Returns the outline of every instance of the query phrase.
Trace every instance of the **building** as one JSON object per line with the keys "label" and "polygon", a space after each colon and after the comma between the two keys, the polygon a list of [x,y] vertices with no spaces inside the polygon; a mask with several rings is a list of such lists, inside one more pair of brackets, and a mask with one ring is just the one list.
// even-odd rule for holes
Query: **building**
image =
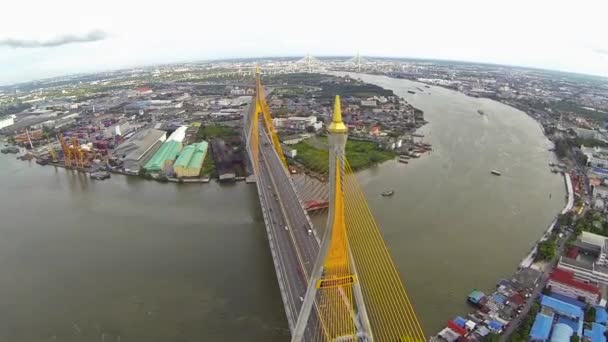
{"label": "building", "polygon": [[166,175],[170,175],[172,172],[172,167],[174,162],[182,149],[182,143],[177,141],[167,139],[145,165],[144,168],[147,172],[156,173],[163,173]]}
{"label": "building", "polygon": [[283,152],[285,156],[292,159],[296,157],[297,155],[297,149],[295,149],[287,145],[283,144],[281,144],[281,147]]}
{"label": "building", "polygon": [[273,118],[273,123],[274,127],[295,130],[304,130],[309,127],[313,127],[317,131],[323,127],[323,123],[318,121],[316,116],[312,115],[307,117],[299,117],[277,118]]}
{"label": "building", "polygon": [[185,177],[199,177],[201,173],[203,163],[208,151],[208,144],[205,140],[201,142],[189,145],[184,148],[175,162],[173,168],[175,175],[180,178]]}
{"label": "building", "polygon": [[574,272],[561,269],[555,269],[550,275],[547,285],[550,289],[552,293],[557,293],[575,299],[584,298],[586,303],[593,305],[597,304],[599,301],[601,296],[599,288],[597,285],[586,283],[580,280],[574,278]]}
{"label": "building", "polygon": [[294,145],[304,140],[306,138],[301,135],[290,135],[292,136],[287,136],[282,139],[283,144],[288,145]]}
{"label": "building", "polygon": [[361,103],[360,103],[362,107],[376,107],[377,105],[377,104],[376,100],[361,100]]}
{"label": "building", "polygon": [[585,338],[592,342],[606,342],[606,335],[605,337],[606,330],[606,326],[602,324],[596,322],[591,324],[592,328],[590,329],[585,329],[583,334]]}
{"label": "building", "polygon": [[607,187],[603,185],[596,185],[598,186],[593,186],[593,188],[592,193],[594,198],[599,198],[597,197],[604,199],[608,198],[608,187]]}
{"label": "building", "polygon": [[581,251],[585,251],[574,258],[566,257],[561,257],[558,263],[557,267],[561,269],[573,272],[575,277],[584,281],[608,285],[608,240],[606,237],[587,232],[583,232],[580,239],[575,242],[575,246]]}
{"label": "building", "polygon": [[595,167],[604,168],[608,168],[608,152],[605,148],[597,147],[589,147],[581,146],[581,151],[586,157],[588,166]]}
{"label": "building", "polygon": [[0,129],[10,126],[14,124],[14,120],[15,116],[14,115],[10,115],[2,118],[0,118]]}
{"label": "building", "polygon": [[574,333],[574,332],[573,328],[568,325],[564,323],[559,323],[554,325],[553,330],[550,341],[553,342],[569,342],[571,341],[571,337]]}
{"label": "building", "polygon": [[130,129],[130,125],[128,121],[126,119],[122,119],[117,123],[106,128],[105,127],[104,133],[104,137],[108,139],[108,138],[112,138],[116,136],[122,136],[126,134],[129,130]]}
{"label": "building", "polygon": [[176,141],[182,143],[185,138],[187,129],[188,129],[188,126],[179,126],[167,139],[167,141]]}
{"label": "building", "polygon": [[541,295],[541,309],[535,318],[529,337],[531,341],[569,342],[571,337],[575,334],[579,336],[583,336],[583,329],[584,313],[582,308],[578,306],[547,295]]}
{"label": "building", "polygon": [[138,173],[143,166],[160,147],[166,139],[166,132],[154,129],[144,129],[136,133],[126,141],[116,147],[113,153],[122,162],[124,171],[132,173]]}
{"label": "building", "polygon": [[608,285],[608,268],[598,265],[594,262],[590,262],[567,257],[561,257],[558,263],[557,267],[561,269],[574,272],[575,276],[580,279],[587,281],[605,285]]}
{"label": "building", "polygon": [[536,317],[530,332],[530,341],[547,341],[550,335],[553,319],[553,315],[547,315],[542,313],[538,313]]}

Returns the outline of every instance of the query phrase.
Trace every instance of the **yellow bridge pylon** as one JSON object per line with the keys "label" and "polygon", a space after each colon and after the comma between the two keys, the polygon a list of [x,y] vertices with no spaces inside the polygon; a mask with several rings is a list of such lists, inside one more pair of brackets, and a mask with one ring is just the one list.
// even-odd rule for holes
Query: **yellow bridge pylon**
{"label": "yellow bridge pylon", "polygon": [[[329,215],[326,228],[297,323],[292,335],[292,342],[306,340],[333,341],[426,341],[422,329],[391,258],[385,243],[345,156],[345,148],[348,131],[342,120],[339,96],[336,96],[332,121],[328,128],[329,154]],[[310,319],[313,312],[321,323],[315,326]]]}

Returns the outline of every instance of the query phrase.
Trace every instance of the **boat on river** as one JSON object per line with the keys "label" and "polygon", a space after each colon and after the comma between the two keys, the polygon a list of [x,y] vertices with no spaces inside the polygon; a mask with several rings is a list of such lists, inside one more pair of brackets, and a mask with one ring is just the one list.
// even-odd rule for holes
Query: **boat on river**
{"label": "boat on river", "polygon": [[385,197],[388,197],[394,195],[394,190],[387,190],[389,191],[382,192],[382,194],[381,195]]}
{"label": "boat on river", "polygon": [[500,174],[502,173],[496,170],[491,170],[491,174],[498,176],[502,175]]}

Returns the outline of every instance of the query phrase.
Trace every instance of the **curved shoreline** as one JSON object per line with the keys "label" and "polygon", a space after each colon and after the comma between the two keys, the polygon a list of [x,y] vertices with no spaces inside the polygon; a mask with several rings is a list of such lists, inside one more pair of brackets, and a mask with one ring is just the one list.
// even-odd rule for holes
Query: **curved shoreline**
{"label": "curved shoreline", "polygon": [[[566,202],[560,211],[556,206],[556,210],[548,217],[553,217],[551,222],[547,227],[545,223],[540,223],[541,226],[545,226],[546,228],[539,238],[535,233],[535,237],[523,240],[522,239],[522,244],[530,240],[534,241],[533,245],[529,251],[520,261],[517,268],[514,272],[506,270],[504,274],[517,274],[523,269],[529,268],[532,269],[537,269],[536,265],[534,265],[534,258],[537,252],[537,247],[539,243],[546,240],[552,233],[556,225],[560,213],[562,214],[572,209],[574,202],[574,195],[571,178],[569,173],[565,172],[563,173],[564,183],[566,190]],[[540,129],[541,136],[550,141],[551,141],[540,121],[535,117],[521,108],[510,103],[491,98],[486,98],[486,99],[495,101],[497,103],[508,106],[521,112],[533,120]],[[469,96],[465,93],[451,88],[439,86],[439,87],[447,90],[451,90],[462,95]],[[474,310],[468,310],[464,309],[463,313],[467,314],[475,312]],[[421,84],[427,84],[425,83],[407,79],[409,81]],[[398,78],[394,78],[387,75],[382,75],[392,79],[399,80]],[[430,333],[431,338],[436,335],[434,333]],[[516,320],[519,315],[512,318],[512,319]],[[515,260],[517,260],[517,256],[515,256]],[[508,321],[504,321],[505,325]]]}
{"label": "curved shoreline", "polygon": [[[557,218],[555,218],[541,237],[534,245],[528,254],[524,258],[519,265],[519,268],[525,268],[532,267],[537,250],[538,244],[548,239],[554,228],[557,222]],[[560,214],[564,214],[570,210],[571,210],[574,204],[574,194],[570,174],[566,172],[564,174],[563,172],[565,184],[567,192],[567,200],[566,205]]]}

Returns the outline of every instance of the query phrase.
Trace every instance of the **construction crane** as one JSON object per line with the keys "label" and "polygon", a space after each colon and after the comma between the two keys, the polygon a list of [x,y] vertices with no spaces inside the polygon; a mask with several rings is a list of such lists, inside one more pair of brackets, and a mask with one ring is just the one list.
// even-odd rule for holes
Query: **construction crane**
{"label": "construction crane", "polygon": [[52,146],[49,146],[48,149],[49,154],[53,163],[57,163],[58,161],[57,154],[56,152]]}
{"label": "construction crane", "polygon": [[72,152],[69,146],[63,136],[63,134],[59,134],[57,138],[62,148],[64,157],[64,166],[67,167],[72,167]]}

